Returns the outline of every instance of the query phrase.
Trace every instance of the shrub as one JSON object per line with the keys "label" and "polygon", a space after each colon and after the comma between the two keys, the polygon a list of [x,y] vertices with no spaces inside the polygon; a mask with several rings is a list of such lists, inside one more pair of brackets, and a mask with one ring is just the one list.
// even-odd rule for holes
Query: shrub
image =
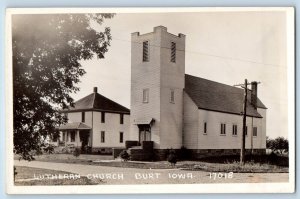
{"label": "shrub", "polygon": [[124,161],[128,161],[130,158],[130,156],[126,150],[124,150],[119,154],[121,155],[119,155],[122,160]]}
{"label": "shrub", "polygon": [[287,153],[289,148],[289,144],[288,140],[283,137],[278,137],[274,139],[272,139],[268,137],[267,136],[266,144],[267,148],[272,150],[273,152],[277,152],[281,154],[286,153]]}
{"label": "shrub", "polygon": [[81,152],[80,148],[75,148],[74,152],[73,153],[73,154],[76,158],[80,156]]}
{"label": "shrub", "polygon": [[171,165],[175,166],[175,165],[177,162],[177,156],[175,151],[174,150],[170,150],[169,154],[167,159],[169,163],[170,161]]}
{"label": "shrub", "polygon": [[46,146],[47,147],[44,147],[43,151],[44,149],[45,153],[52,154],[54,151],[54,145],[50,144]]}

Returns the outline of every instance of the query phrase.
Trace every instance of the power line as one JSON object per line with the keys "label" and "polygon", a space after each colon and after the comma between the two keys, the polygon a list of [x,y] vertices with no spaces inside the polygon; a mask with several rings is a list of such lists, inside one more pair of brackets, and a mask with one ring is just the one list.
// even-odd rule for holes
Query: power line
{"label": "power line", "polygon": [[[187,53],[198,54],[213,57],[230,60],[242,62],[245,62],[255,64],[262,65],[279,68],[287,68],[283,65],[279,65],[275,64],[266,63],[255,61],[243,59],[231,57],[221,56],[222,55],[217,55],[196,51],[184,50],[176,49],[176,51],[183,51]],[[113,39],[126,42],[133,43],[142,44],[142,42],[136,42],[128,40],[121,39],[113,37],[111,38]],[[149,44],[149,46],[161,48],[167,49],[171,49],[172,48],[162,46],[154,45]]]}

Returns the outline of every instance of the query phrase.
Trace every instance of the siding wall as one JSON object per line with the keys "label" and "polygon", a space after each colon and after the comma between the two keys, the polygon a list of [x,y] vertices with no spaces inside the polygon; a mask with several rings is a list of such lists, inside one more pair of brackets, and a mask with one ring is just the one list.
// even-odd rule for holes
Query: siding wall
{"label": "siding wall", "polygon": [[[168,33],[166,29],[162,28],[156,31],[160,31],[161,37],[161,53],[160,57],[161,63],[161,93],[160,97],[161,101],[161,108],[160,112],[162,120],[160,126],[161,144],[160,149],[175,148],[180,148],[183,144],[182,140],[183,122],[183,92],[185,80],[185,36],[183,35],[178,36]],[[176,59],[175,63],[171,61],[171,42],[174,42],[176,45]],[[173,104],[170,102],[171,90],[174,90],[175,99]]]}
{"label": "siding wall", "polygon": [[[94,112],[93,119],[93,147],[125,147],[125,141],[128,140],[129,134],[130,119],[130,115],[125,115],[124,113],[124,124],[120,124],[120,114],[112,113],[105,113],[105,123],[101,123],[101,112]],[[101,144],[101,131],[105,131],[105,142]],[[119,143],[120,137],[120,132],[123,132],[123,143]]]}
{"label": "siding wall", "polygon": [[[150,33],[142,35],[138,35],[137,33],[132,33],[131,38],[132,41],[131,46],[131,113],[131,123],[129,140],[139,140],[139,133],[138,126],[134,124],[135,120],[143,118],[154,118],[155,122],[151,128],[151,140],[154,141],[154,147],[159,149],[160,145],[160,133],[159,129],[160,125],[160,84],[161,86],[160,78],[160,47],[161,40],[158,33]],[[149,44],[149,62],[143,62],[143,42],[148,40]],[[143,103],[143,89],[149,89],[149,103]]]}
{"label": "siding wall", "polygon": [[[241,145],[242,125],[242,116],[199,109],[197,107],[186,93],[184,96],[184,146],[189,149],[240,149]],[[263,149],[267,146],[265,145],[266,139],[265,120],[261,118],[257,118],[247,117],[248,133],[246,137],[246,149],[251,149],[251,144],[254,149]],[[226,135],[220,135],[221,127],[221,123],[226,123]],[[237,136],[232,135],[232,127],[234,124],[237,125]],[[253,127],[257,127],[257,136],[251,140]],[[204,134],[204,122],[207,122],[207,134]],[[262,116],[266,116],[263,113]],[[262,112],[266,110],[261,110]]]}
{"label": "siding wall", "polygon": [[[125,147],[125,141],[129,139],[130,114],[124,114],[124,124],[120,124],[120,114],[116,113],[105,113],[105,123],[101,123],[101,112],[87,111],[85,114],[85,123],[92,128],[90,136],[90,142],[92,145],[92,147]],[[68,114],[68,122],[81,122],[82,112],[72,112]],[[105,131],[105,142],[101,144],[101,131]],[[123,143],[120,143],[120,132],[123,132]],[[80,143],[72,142],[67,142],[77,145],[81,145]],[[76,135],[76,139],[79,139],[79,135],[80,134]]]}
{"label": "siding wall", "polygon": [[[182,35],[179,37],[171,34],[167,32],[166,28],[162,27],[155,27],[154,32],[146,34],[140,35],[137,33],[132,33],[131,62],[131,121],[130,140],[138,140],[138,127],[134,123],[135,120],[143,118],[154,118],[155,121],[151,128],[151,140],[154,141],[154,148],[158,149],[175,148],[180,148],[182,145],[182,122],[183,100],[184,76],[184,54],[185,37]],[[149,62],[142,62],[143,44],[144,41],[148,41],[150,46],[149,55]],[[176,63],[171,63],[170,58],[171,52],[170,47],[172,42],[176,42],[176,48],[181,50],[176,52]],[[143,103],[142,98],[143,89],[149,89],[149,103]],[[175,93],[175,103],[170,103],[170,89],[174,89]]]}
{"label": "siding wall", "polygon": [[266,125],[267,113],[267,109],[263,109],[259,108],[257,110],[259,114],[263,117],[261,122],[262,128],[261,141],[262,141],[260,145],[263,147],[261,148],[266,148]]}
{"label": "siding wall", "polygon": [[184,92],[184,98],[183,96],[184,101],[183,118],[184,125],[183,132],[183,144],[186,148],[193,149],[197,146],[198,146],[197,141],[198,141],[199,133],[198,127],[199,123],[199,118],[198,109],[197,107],[190,97]]}

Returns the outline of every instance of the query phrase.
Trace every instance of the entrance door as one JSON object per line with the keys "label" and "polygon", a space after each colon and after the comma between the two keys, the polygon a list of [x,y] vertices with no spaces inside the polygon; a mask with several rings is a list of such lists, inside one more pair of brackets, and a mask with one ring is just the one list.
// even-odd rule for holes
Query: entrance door
{"label": "entrance door", "polygon": [[151,130],[149,125],[139,125],[139,141],[141,145],[143,141],[151,141]]}
{"label": "entrance door", "polygon": [[88,153],[89,141],[90,136],[90,132],[86,130],[81,130],[79,134],[80,136],[81,145],[81,149],[82,153]]}

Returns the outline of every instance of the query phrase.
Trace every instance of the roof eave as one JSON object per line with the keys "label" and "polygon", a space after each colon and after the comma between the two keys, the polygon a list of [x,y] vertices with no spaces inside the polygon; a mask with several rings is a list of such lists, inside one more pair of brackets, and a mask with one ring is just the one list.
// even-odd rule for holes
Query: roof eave
{"label": "roof eave", "polygon": [[99,109],[91,108],[88,108],[84,109],[74,109],[62,110],[59,112],[63,113],[78,112],[89,111],[104,112],[115,113],[130,114],[130,110],[128,111],[119,111],[111,110]]}
{"label": "roof eave", "polygon": [[[199,109],[209,111],[217,112],[222,113],[232,114],[237,115],[241,115],[239,116],[243,115],[238,113],[228,111],[224,111],[218,110],[210,109],[199,107],[197,108]],[[248,114],[245,116],[259,118],[263,118],[258,112],[257,114],[259,115],[248,115]]]}

